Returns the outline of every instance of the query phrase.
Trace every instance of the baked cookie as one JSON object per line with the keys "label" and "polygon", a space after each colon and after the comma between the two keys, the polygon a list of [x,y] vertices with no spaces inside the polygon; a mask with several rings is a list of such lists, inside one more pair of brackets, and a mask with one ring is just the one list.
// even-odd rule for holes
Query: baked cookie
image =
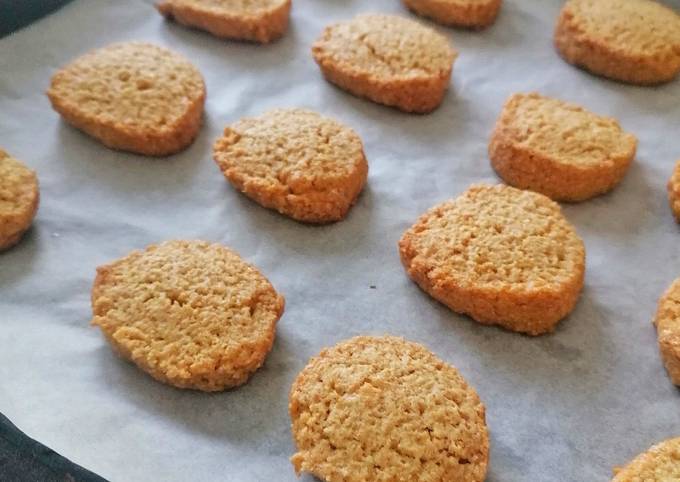
{"label": "baked cookie", "polygon": [[313,45],[312,50],[314,58],[327,80],[355,95],[408,112],[427,113],[439,106],[448,87],[453,63],[457,54],[445,37],[415,21],[392,15],[368,14],[358,16],[351,20],[334,24],[326,28],[321,36]]}
{"label": "baked cookie", "polygon": [[653,446],[647,451],[639,455],[623,468],[615,469],[615,475],[611,482],[671,482],[680,480],[680,438],[676,438],[666,440],[658,444]]}
{"label": "baked cookie", "polygon": [[667,185],[668,194],[670,206],[673,213],[677,221],[680,222],[680,159],[676,163],[671,176]]}
{"label": "baked cookie", "polygon": [[115,44],[85,54],[60,70],[52,78],[51,85],[47,93],[53,107],[66,121],[97,139],[110,148],[157,156],[169,155],[185,148],[194,140],[200,128],[206,92],[203,79],[199,71],[183,57],[166,49],[147,43],[129,42]]}
{"label": "baked cookie", "polygon": [[26,167],[22,162],[12,157],[0,148],[0,251],[6,250],[18,243],[25,232],[30,226],[36,214],[39,203],[39,189],[37,177],[35,172]]}
{"label": "baked cookie", "polygon": [[659,347],[664,363],[673,384],[680,386],[680,278],[671,283],[672,284],[662,296],[659,301],[654,323],[657,328]]}
{"label": "baked cookie", "polygon": [[623,82],[642,85],[663,83],[672,80],[680,71],[680,17],[670,8],[651,0],[567,0],[559,16],[554,38],[557,50],[566,61],[596,74]]}
{"label": "baked cookie", "polygon": [[180,388],[216,391],[241,385],[260,367],[273,344],[276,324],[284,309],[284,298],[277,293],[269,282],[257,269],[243,261],[236,253],[220,245],[199,241],[169,241],[156,245],[152,245],[105,266],[99,267],[92,291],[93,325],[99,326],[115,351],[158,380]]}
{"label": "baked cookie", "polygon": [[637,140],[633,135],[624,132],[615,119],[598,116],[577,105],[531,93],[512,95],[506,102],[497,122],[489,144],[489,154],[492,166],[503,180],[510,185],[539,192],[559,201],[582,201],[609,191],[621,181],[635,156]]}
{"label": "baked cookie", "polygon": [[585,249],[582,241],[568,221],[563,216],[559,205],[540,194],[503,185],[474,185],[457,198],[433,207],[405,232],[399,243],[401,260],[409,275],[424,291],[456,312],[467,314],[480,323],[499,325],[510,330],[535,335],[552,331],[559,320],[571,312],[576,303],[583,285],[585,266]]}
{"label": "baked cookie", "polygon": [[244,40],[264,43],[268,43],[282,36],[287,30],[291,5],[291,0],[162,0],[156,5],[159,12],[169,19],[173,19],[181,24],[202,29],[218,37]]}
{"label": "baked cookie", "polygon": [[292,421],[292,432],[297,451],[291,459],[297,473],[308,472],[325,481],[363,482],[368,481],[483,481],[487,470],[489,445],[484,406],[476,393],[454,367],[445,363],[421,345],[391,336],[376,337],[360,336],[324,350],[307,365],[294,381],[290,394],[289,410]]}
{"label": "baked cookie", "polygon": [[243,119],[226,128],[223,135],[214,143],[214,159],[227,179],[240,191],[260,204],[300,221],[314,223],[332,222],[343,219],[365,184],[368,170],[361,140],[353,130],[333,120],[304,109],[277,109],[257,117]]}
{"label": "baked cookie", "polygon": [[417,14],[431,19],[438,23],[449,26],[454,26],[478,29],[487,27],[494,23],[501,6],[502,0],[403,0],[405,6]]}

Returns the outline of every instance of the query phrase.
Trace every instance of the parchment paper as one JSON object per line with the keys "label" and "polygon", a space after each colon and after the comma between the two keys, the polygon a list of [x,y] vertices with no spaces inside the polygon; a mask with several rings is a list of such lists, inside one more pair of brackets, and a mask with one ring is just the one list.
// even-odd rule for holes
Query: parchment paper
{"label": "parchment paper", "polygon": [[[495,27],[482,32],[442,29],[462,53],[454,68],[451,89],[440,109],[428,116],[408,115],[348,95],[322,80],[308,48],[326,24],[367,10],[408,14],[397,0],[294,0],[290,32],[269,47],[226,41],[164,21],[145,0],[80,0],[26,29],[0,40],[0,146],[38,170],[43,200],[33,229],[21,244],[0,257],[0,410],[31,436],[111,481],[291,481],[296,479],[288,457],[294,452],[286,406],[290,383],[310,358],[324,347],[358,334],[396,334],[424,344],[463,373],[486,404],[491,438],[489,481],[607,481],[612,470],[661,439],[680,435],[680,392],[671,385],[663,368],[651,322],[659,295],[680,273],[680,232],[667,206],[665,184],[680,150],[680,80],[659,88],[625,86],[591,76],[564,63],[553,50],[551,36],[560,1],[507,0]],[[477,324],[430,299],[407,278],[398,259],[397,240],[426,208],[462,192],[471,182],[497,182],[487,158],[487,140],[503,102],[513,92],[533,90],[581,104],[596,112],[614,116],[640,139],[638,156],[622,184],[611,194],[563,208],[587,244],[586,286],[576,309],[552,335],[532,338]],[[213,395],[168,388],[114,355],[96,328],[90,327],[89,293],[97,266],[152,243],[172,238],[201,238],[224,243],[258,266],[287,300],[272,353],[247,386]],[[208,91],[205,124],[196,142],[185,152],[162,160],[111,151],[62,122],[43,95],[53,71],[88,49],[130,39],[147,39],[187,55],[204,74]],[[348,123],[362,136],[370,168],[368,186],[345,221],[325,227],[304,226],[257,205],[231,189],[211,159],[211,145],[226,124],[273,107],[305,106]]]}

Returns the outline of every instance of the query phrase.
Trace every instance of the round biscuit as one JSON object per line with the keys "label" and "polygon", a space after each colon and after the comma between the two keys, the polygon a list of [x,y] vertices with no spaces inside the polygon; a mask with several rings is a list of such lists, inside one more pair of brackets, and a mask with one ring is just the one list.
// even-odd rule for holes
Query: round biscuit
{"label": "round biscuit", "polygon": [[446,37],[415,21],[394,15],[364,14],[350,20],[328,26],[312,47],[313,56],[327,80],[355,95],[408,112],[427,113],[439,106],[448,87],[454,60],[457,54]]}
{"label": "round biscuit", "polygon": [[202,75],[186,58],[169,50],[151,44],[139,42],[115,43],[88,53],[78,58],[54,74],[47,94],[55,110],[68,122],[111,148],[154,156],[164,156],[180,151],[192,143],[200,128],[206,92]]}
{"label": "round biscuit", "polygon": [[292,431],[297,450],[291,459],[297,473],[308,472],[325,481],[361,482],[371,480],[483,481],[486,475],[489,453],[489,443],[484,407],[477,394],[454,367],[445,363],[421,345],[391,336],[375,337],[361,336],[350,339],[323,351],[311,360],[294,381],[290,394],[289,410],[292,422]]}
{"label": "round biscuit", "polygon": [[260,367],[273,344],[276,324],[284,309],[284,300],[258,270],[245,262],[233,251],[223,246],[202,241],[168,241],[131,254],[110,264],[99,267],[92,291],[93,325],[99,326],[115,351],[158,380],[180,388],[216,391],[241,385]]}
{"label": "round biscuit", "polygon": [[26,167],[22,162],[14,158],[0,148],[0,251],[6,250],[18,243],[25,232],[31,225],[37,211],[40,199],[38,180],[35,172]]}
{"label": "round biscuit", "polygon": [[677,221],[680,222],[680,160],[678,160],[675,165],[670,178],[668,182],[667,187],[669,202],[672,212]]}
{"label": "round biscuit", "polygon": [[656,327],[660,352],[666,369],[673,384],[680,386],[680,278],[672,283],[659,300],[657,310],[654,321]]}
{"label": "round biscuit", "polygon": [[535,335],[552,331],[560,320],[573,310],[582,288],[585,268],[585,249],[582,241],[568,221],[564,217],[558,204],[541,194],[502,185],[474,185],[457,198],[438,205],[426,212],[402,237],[399,243],[400,256],[407,273],[422,289],[454,311],[468,315],[480,323],[499,325],[510,330]]}
{"label": "round biscuit", "polygon": [[615,469],[615,475],[611,482],[670,482],[680,480],[680,437],[666,440],[655,445],[645,452],[639,455],[623,468]]}
{"label": "round biscuit", "polygon": [[343,219],[366,183],[368,168],[361,140],[353,130],[333,120],[304,109],[277,109],[253,118],[243,119],[225,128],[224,135],[214,143],[214,159],[226,178],[234,187],[263,206],[277,211],[299,221],[314,223],[325,223]]}
{"label": "round biscuit", "polygon": [[415,13],[441,24],[449,26],[479,29],[487,27],[494,23],[502,4],[502,0],[403,0],[404,5]]}

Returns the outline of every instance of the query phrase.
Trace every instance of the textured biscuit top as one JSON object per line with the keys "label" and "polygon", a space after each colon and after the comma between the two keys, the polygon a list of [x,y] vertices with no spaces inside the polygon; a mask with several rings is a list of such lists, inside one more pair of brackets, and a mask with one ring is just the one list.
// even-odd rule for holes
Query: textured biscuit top
{"label": "textured biscuit top", "polygon": [[411,229],[418,259],[431,268],[431,279],[453,279],[461,288],[478,288],[505,289],[516,292],[531,292],[538,289],[558,290],[566,284],[570,284],[582,270],[584,255],[583,243],[561,212],[559,205],[544,195],[503,185],[475,185],[457,198],[438,205],[426,212]]}
{"label": "textured biscuit top", "polygon": [[625,467],[619,470],[611,482],[677,482],[680,478],[680,438],[674,438],[662,442],[652,447],[647,451],[639,455]]}
{"label": "textured biscuit top", "polygon": [[617,160],[630,158],[634,154],[637,144],[635,136],[623,132],[619,124],[615,119],[594,114],[577,105],[542,96],[536,93],[515,94],[506,102],[499,122],[511,139],[520,147],[539,153],[552,161],[586,168],[603,165],[612,164]]}
{"label": "textured biscuit top", "polygon": [[115,125],[142,135],[148,132],[173,132],[193,105],[201,101],[205,94],[204,82],[200,72],[182,56],[164,48],[141,42],[116,43],[87,53],[60,70],[53,76],[48,96],[58,99],[63,108],[77,111],[92,118],[105,125]]}
{"label": "textured biscuit top", "polygon": [[346,180],[365,162],[361,140],[353,130],[331,119],[305,109],[277,109],[253,118],[245,118],[226,128],[223,136],[215,143],[215,160],[229,178],[238,178],[241,183],[254,183],[270,191],[285,194],[299,194],[342,187]]}
{"label": "textured biscuit top", "polygon": [[384,81],[399,80],[438,76],[450,71],[452,63],[457,54],[445,37],[415,21],[393,15],[367,14],[358,16],[351,20],[335,24],[327,27],[321,37],[313,46],[313,51],[316,58],[322,61],[329,60],[341,66],[345,65],[344,70],[352,71]]}
{"label": "textured biscuit top", "polygon": [[678,160],[675,165],[673,169],[672,173],[667,185],[668,194],[671,208],[677,220],[680,221],[680,160]]}
{"label": "textured biscuit top", "polygon": [[5,224],[12,225],[25,218],[27,213],[32,211],[35,205],[38,194],[38,186],[36,174],[21,162],[0,149],[0,221],[0,228]]}
{"label": "textured biscuit top", "polygon": [[578,25],[582,35],[599,44],[606,45],[607,50],[616,49],[624,55],[630,55],[642,57],[656,57],[660,59],[677,59],[680,55],[680,17],[671,9],[651,0],[569,0],[565,5],[564,14],[570,16],[573,24]]}
{"label": "textured biscuit top", "polygon": [[288,0],[181,0],[181,2],[176,2],[176,0],[170,0],[176,3],[180,3],[185,6],[192,6],[201,11],[210,12],[218,15],[227,12],[231,14],[246,16],[250,14],[257,14],[263,11],[269,11],[279,7]]}
{"label": "textured biscuit top", "polygon": [[[275,325],[283,309],[283,300],[264,277],[252,266],[243,261],[236,253],[220,245],[199,241],[168,241],[133,253],[111,264],[99,268],[92,294],[93,324],[100,326],[107,336],[136,362],[157,376],[161,375],[180,387],[183,379],[208,390],[216,372],[251,371],[259,365],[271,346]],[[197,379],[204,379],[204,388]]]}
{"label": "textured biscuit top", "polygon": [[659,302],[655,320],[654,322],[657,328],[658,334],[658,341],[666,353],[664,354],[680,360],[680,279],[676,279],[664,293]]}
{"label": "textured biscuit top", "polygon": [[298,451],[291,459],[297,471],[311,472],[324,481],[461,481],[472,482],[484,480],[488,457],[488,439],[484,408],[477,395],[455,368],[443,362],[423,346],[394,337],[363,337],[354,338],[327,349],[311,360],[295,381],[290,394],[290,411],[293,424],[292,429]]}

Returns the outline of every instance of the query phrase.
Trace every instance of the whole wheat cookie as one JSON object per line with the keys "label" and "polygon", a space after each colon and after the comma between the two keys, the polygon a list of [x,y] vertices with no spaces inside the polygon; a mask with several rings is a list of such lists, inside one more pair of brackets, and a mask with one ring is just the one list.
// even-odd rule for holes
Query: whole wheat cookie
{"label": "whole wheat cookie", "polygon": [[184,25],[204,30],[218,37],[244,40],[262,43],[268,43],[282,36],[287,30],[291,5],[291,0],[162,0],[156,5],[159,12],[169,19],[173,19]]}
{"label": "whole wheat cookie", "polygon": [[223,246],[202,241],[168,241],[131,254],[110,264],[99,267],[92,291],[93,325],[99,326],[115,351],[158,380],[176,387],[210,391],[217,391],[243,384],[263,363],[273,344],[276,324],[284,310],[284,298],[277,293],[267,279],[254,267],[246,263],[233,251]]}
{"label": "whole wheat cookie", "polygon": [[36,174],[21,162],[0,148],[0,251],[6,250],[18,243],[25,232],[30,226],[36,214],[39,203],[39,186]]}
{"label": "whole wheat cookie", "polygon": [[668,194],[670,207],[677,221],[680,222],[680,160],[678,160],[675,165],[671,176],[667,185]]}
{"label": "whole wheat cookie", "polygon": [[672,482],[680,480],[680,438],[672,438],[664,441],[651,447],[649,450],[639,455],[623,468],[615,469],[615,475],[611,482]]}
{"label": "whole wheat cookie", "polygon": [[567,0],[559,16],[554,36],[555,45],[561,56],[568,62],[596,74],[623,82],[643,85],[663,83],[672,80],[680,71],[680,17],[670,8],[651,0]]}
{"label": "whole wheat cookie", "polygon": [[333,120],[304,109],[277,109],[256,117],[243,119],[225,128],[224,135],[214,143],[214,159],[227,179],[240,191],[260,204],[300,221],[314,223],[332,222],[343,219],[366,183],[368,168],[361,140],[353,130]]}
{"label": "whole wheat cookie", "polygon": [[582,201],[609,191],[621,181],[635,156],[637,144],[635,136],[624,132],[615,119],[596,115],[577,105],[542,96],[536,93],[512,95],[506,102],[497,122],[489,144],[489,154],[492,166],[503,180],[510,185],[539,192],[559,201]]}
{"label": "whole wheat cookie", "polygon": [[459,197],[431,208],[401,237],[399,248],[402,262],[408,274],[424,291],[456,312],[463,313],[484,324],[495,324],[514,331],[535,335],[552,331],[560,320],[573,310],[583,285],[585,266],[585,249],[582,241],[568,221],[563,217],[560,206],[542,194],[502,185],[474,185]]}
{"label": "whole wheat cookie", "polygon": [[487,470],[489,445],[484,406],[476,393],[454,367],[445,363],[421,345],[391,336],[377,337],[359,336],[324,350],[309,362],[295,380],[291,389],[289,405],[293,436],[297,451],[291,459],[297,473],[308,472],[325,481],[363,482],[368,481],[483,481]]}
{"label": "whole wheat cookie", "polygon": [[327,80],[355,95],[408,112],[427,113],[439,106],[448,87],[453,66],[457,53],[445,37],[415,21],[393,15],[368,14],[358,16],[351,20],[328,26],[312,47],[313,56]]}
{"label": "whole wheat cookie", "polygon": [[479,29],[487,27],[494,23],[502,4],[502,0],[403,0],[404,5],[415,13],[422,16],[429,18],[442,25]]}
{"label": "whole wheat cookie", "polygon": [[675,280],[662,296],[659,301],[654,323],[657,329],[659,347],[663,361],[673,384],[680,386],[680,278]]}
{"label": "whole wheat cookie", "polygon": [[206,92],[204,82],[200,72],[183,57],[171,51],[151,44],[138,42],[114,44],[88,53],[78,58],[54,74],[47,94],[54,108],[66,121],[112,148],[155,156],[168,155],[179,151],[191,144],[200,129]]}

